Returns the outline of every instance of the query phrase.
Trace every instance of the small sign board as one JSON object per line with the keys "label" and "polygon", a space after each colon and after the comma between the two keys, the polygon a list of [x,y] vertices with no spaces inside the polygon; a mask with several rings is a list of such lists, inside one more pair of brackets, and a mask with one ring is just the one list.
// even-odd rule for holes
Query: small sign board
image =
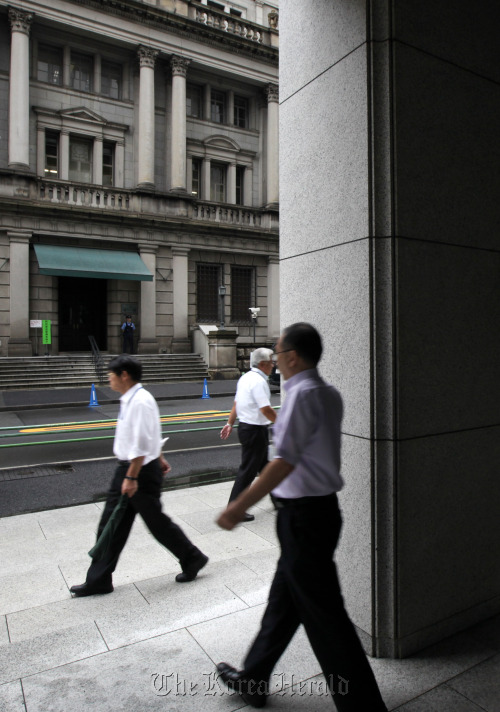
{"label": "small sign board", "polygon": [[42,328],[42,320],[30,320],[30,328]]}
{"label": "small sign board", "polygon": [[51,321],[49,320],[42,320],[42,344],[46,345],[51,344]]}

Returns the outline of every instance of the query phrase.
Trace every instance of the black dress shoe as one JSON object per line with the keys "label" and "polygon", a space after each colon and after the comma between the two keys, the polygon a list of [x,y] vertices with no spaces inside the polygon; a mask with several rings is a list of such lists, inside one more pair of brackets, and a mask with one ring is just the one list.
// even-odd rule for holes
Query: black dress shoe
{"label": "black dress shoe", "polygon": [[85,583],[80,585],[75,585],[70,588],[70,592],[76,597],[83,597],[92,595],[103,594],[107,594],[112,593],[114,589],[112,583],[106,584],[96,585],[92,585]]}
{"label": "black dress shoe", "polygon": [[255,516],[247,512],[248,513],[245,513],[243,521],[246,522],[254,521],[255,520]]}
{"label": "black dress shoe", "polygon": [[268,684],[263,681],[258,682],[253,680],[243,679],[244,672],[236,669],[225,662],[221,662],[217,666],[219,677],[227,686],[231,691],[235,691],[241,696],[245,703],[255,708],[262,708],[266,705],[268,690]]}
{"label": "black dress shoe", "polygon": [[193,558],[185,567],[182,572],[177,575],[175,580],[180,583],[193,581],[196,577],[198,573],[207,563],[209,559],[200,550]]}

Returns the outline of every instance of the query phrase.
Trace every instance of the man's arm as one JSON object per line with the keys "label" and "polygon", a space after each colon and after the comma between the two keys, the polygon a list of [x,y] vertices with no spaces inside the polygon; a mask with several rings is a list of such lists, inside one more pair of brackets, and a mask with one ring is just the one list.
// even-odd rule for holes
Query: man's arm
{"label": "man's arm", "polygon": [[241,493],[237,499],[230,503],[226,509],[217,520],[217,524],[222,528],[229,530],[233,529],[235,525],[242,521],[248,508],[259,502],[262,498],[268,494],[293,471],[295,467],[281,458],[276,458],[267,464],[253,484]]}
{"label": "man's arm", "polygon": [[133,458],[131,461],[124,480],[122,484],[121,493],[126,494],[131,497],[135,494],[138,488],[138,483],[137,479],[145,458],[144,456]]}
{"label": "man's arm", "polygon": [[236,401],[234,401],[230,414],[228,418],[228,422],[226,424],[222,429],[220,433],[220,437],[224,440],[228,438],[232,431],[234,423],[237,417],[236,412]]}
{"label": "man's arm", "polygon": [[260,407],[260,412],[269,420],[273,423],[275,422],[277,415],[276,411],[269,405],[261,408]]}

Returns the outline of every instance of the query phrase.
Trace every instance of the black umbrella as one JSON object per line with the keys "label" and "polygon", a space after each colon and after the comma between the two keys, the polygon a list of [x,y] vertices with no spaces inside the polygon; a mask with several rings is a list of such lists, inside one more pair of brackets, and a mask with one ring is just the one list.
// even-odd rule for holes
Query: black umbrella
{"label": "black umbrella", "polygon": [[121,495],[121,496],[109,519],[94,546],[88,553],[90,557],[96,560],[102,559],[107,551],[117,528],[122,519],[129,500],[128,495]]}

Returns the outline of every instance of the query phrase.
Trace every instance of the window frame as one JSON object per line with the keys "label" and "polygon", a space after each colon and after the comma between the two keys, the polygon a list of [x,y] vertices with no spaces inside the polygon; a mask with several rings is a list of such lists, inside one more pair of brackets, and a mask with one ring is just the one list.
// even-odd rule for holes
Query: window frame
{"label": "window frame", "polygon": [[[211,202],[223,203],[227,203],[227,179],[228,165],[222,162],[216,161],[211,161],[210,166],[210,198]],[[214,175],[216,170],[220,170],[220,174],[223,180],[217,184]]]}
{"label": "window frame", "polygon": [[[255,266],[239,265],[231,265],[230,283],[231,285],[231,313],[230,320],[233,325],[249,326],[252,322],[250,307],[256,306],[256,286],[257,276]],[[241,289],[241,281],[242,273],[247,273],[248,277],[248,287],[246,295],[240,295]]]}
{"label": "window frame", "polygon": [[[71,50],[70,55],[70,87],[74,90],[89,93],[93,92],[94,59],[94,55]],[[82,81],[81,77],[82,69],[82,65],[88,60],[88,79]],[[82,88],[82,83],[87,84],[86,88]],[[80,79],[76,80],[77,71]]]}
{"label": "window frame", "polygon": [[[49,45],[41,43],[37,48],[37,58],[36,77],[38,81],[49,84],[52,86],[63,86],[64,59],[63,48],[53,45]],[[43,55],[44,51],[58,55],[58,64],[48,61],[46,62],[47,66],[47,78],[40,78],[40,62],[45,60],[39,56]],[[54,67],[59,70],[58,78],[59,80],[55,82],[50,80],[50,76],[54,71]]]}
{"label": "window frame", "polygon": [[[78,134],[70,134],[69,139],[69,151],[68,174],[68,178],[70,182],[78,182],[90,184],[93,184],[93,145],[94,143],[92,137],[86,136],[82,136]],[[88,179],[82,179],[82,173],[81,168],[76,174],[72,167],[72,150],[77,143],[81,145],[87,145],[89,149],[89,162],[88,160],[89,169],[88,173],[89,177]]]}
{"label": "window frame", "polygon": [[[210,324],[219,322],[221,306],[218,291],[223,275],[223,265],[214,263],[197,262],[196,267],[196,318],[198,323],[206,323]],[[205,288],[201,283],[202,276],[201,271],[205,271],[208,274],[212,273],[213,277],[211,277],[212,283]],[[204,314],[200,309],[206,309]]]}
{"label": "window frame", "polygon": [[[189,82],[186,86],[186,116],[191,118],[202,119],[203,117],[203,89],[200,85],[193,83]],[[192,108],[192,99],[195,94],[198,106],[198,113],[193,113]]]}
{"label": "window frame", "polygon": [[[214,123],[221,125],[225,125],[227,120],[227,97],[226,92],[212,88],[210,91],[210,120]],[[215,110],[217,107],[221,108],[220,114],[221,118],[220,121],[217,117]]]}
{"label": "window frame", "polygon": [[[100,84],[101,88],[100,93],[108,98],[120,101],[123,96],[123,67],[120,63],[109,61],[106,59],[101,59],[100,76]],[[111,89],[113,79],[117,79],[117,96],[114,95],[112,89],[107,94],[103,89],[103,78],[110,79],[110,87]],[[108,73],[104,69],[112,70]],[[115,73],[114,77],[112,76],[114,71]]]}
{"label": "window frame", "polygon": [[[249,102],[247,98],[239,95],[235,95],[234,98],[233,121],[233,125],[238,128],[247,129],[249,128]],[[243,110],[243,116],[240,115]],[[237,105],[240,103],[240,106]]]}

